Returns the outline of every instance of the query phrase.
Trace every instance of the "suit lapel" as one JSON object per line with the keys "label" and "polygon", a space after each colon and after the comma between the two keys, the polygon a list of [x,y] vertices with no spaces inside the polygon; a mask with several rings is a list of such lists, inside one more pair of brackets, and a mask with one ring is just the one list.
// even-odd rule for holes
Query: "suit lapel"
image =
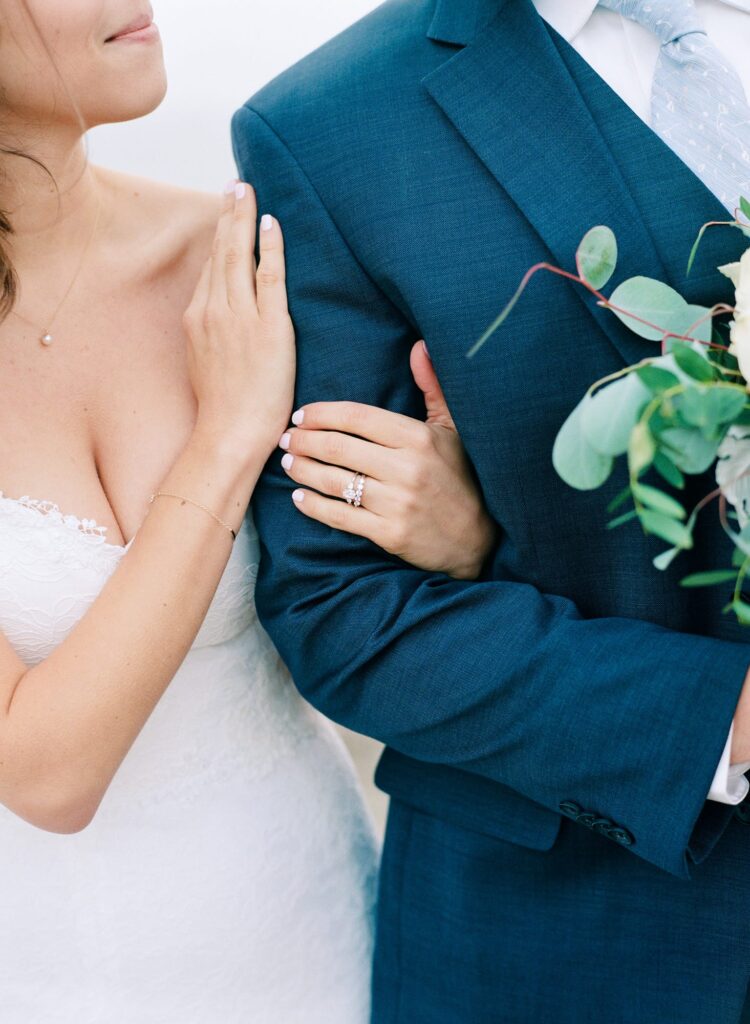
{"label": "suit lapel", "polygon": [[[687,248],[676,257],[685,261],[704,212],[723,220],[724,209],[686,167],[559,36],[555,38],[529,0],[492,0],[493,17],[487,25],[488,4],[480,0],[470,4],[461,27],[451,23],[444,12],[460,8],[446,0],[442,23],[451,32],[446,41],[459,44],[474,25],[482,27],[475,39],[422,81],[427,90],[532,225],[558,266],[572,271],[576,249],[584,233],[595,224],[608,224],[615,232],[620,250],[615,282],[640,273],[669,282],[671,274],[654,238],[678,216],[683,219]],[[618,116],[625,124],[616,148],[637,148],[648,134],[650,145],[657,144],[655,158],[670,156],[670,173],[687,175],[698,187],[687,189],[697,208],[673,209],[668,195],[658,197],[662,218],[647,226],[626,179],[573,76],[589,70],[588,87],[600,90],[600,117],[605,107],[619,104]],[[571,285],[627,364],[654,353],[654,347],[625,328],[611,312],[601,308],[581,286]],[[670,253],[675,232],[668,232]],[[540,260],[549,256],[540,246]],[[439,38],[433,21],[433,38]]]}
{"label": "suit lapel", "polygon": [[661,139],[610,88],[577,52],[561,37],[550,28],[550,35],[604,140],[614,157],[666,270],[665,280],[693,303],[710,304],[720,299],[731,301],[732,295],[731,284],[716,269],[719,264],[738,258],[746,244],[739,232],[722,229],[708,232],[702,243],[700,254],[689,277],[686,273],[687,258],[700,226],[708,221],[729,219],[727,211],[718,199]]}

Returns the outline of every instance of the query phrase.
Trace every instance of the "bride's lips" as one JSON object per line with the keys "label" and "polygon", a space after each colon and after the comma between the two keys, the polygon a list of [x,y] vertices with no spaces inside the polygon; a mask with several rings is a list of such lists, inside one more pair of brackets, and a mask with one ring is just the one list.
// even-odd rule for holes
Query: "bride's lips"
{"label": "bride's lips", "polygon": [[143,15],[135,19],[116,33],[105,40],[106,43],[119,42],[143,42],[153,40],[159,37],[159,32],[157,27],[153,21],[151,14]]}

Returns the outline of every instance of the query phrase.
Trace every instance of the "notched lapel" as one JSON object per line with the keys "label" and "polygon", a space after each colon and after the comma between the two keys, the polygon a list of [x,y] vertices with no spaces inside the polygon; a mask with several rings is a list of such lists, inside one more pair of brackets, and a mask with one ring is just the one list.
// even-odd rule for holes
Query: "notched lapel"
{"label": "notched lapel", "polygon": [[[639,273],[666,280],[665,267],[617,165],[556,46],[530,0],[498,0],[495,18],[476,38],[423,80],[423,85],[539,234],[558,266],[574,270],[575,251],[584,233],[595,224],[608,224],[616,233],[619,246],[617,281]],[[601,308],[581,286],[571,285],[627,364],[655,353],[652,345],[627,330],[611,312]],[[540,259],[548,255],[540,249]]]}

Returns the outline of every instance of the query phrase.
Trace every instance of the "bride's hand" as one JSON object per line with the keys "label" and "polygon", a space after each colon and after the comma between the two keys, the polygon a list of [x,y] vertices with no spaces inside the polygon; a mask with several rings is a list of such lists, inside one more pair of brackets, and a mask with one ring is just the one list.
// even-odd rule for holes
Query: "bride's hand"
{"label": "bride's hand", "polygon": [[[445,572],[459,579],[476,579],[495,539],[495,526],[483,506],[482,499],[424,343],[420,341],[412,349],[411,366],[414,379],[424,394],[427,412],[426,422],[363,404],[344,402],[317,403],[304,406],[293,417],[296,427],[284,434],[279,445],[288,451],[281,461],[287,474],[303,487],[294,491],[293,500],[304,514],[331,527],[369,539],[392,554],[420,568]],[[361,507],[347,504],[342,498],[355,473],[366,474]]]}
{"label": "bride's hand", "polygon": [[245,452],[261,449],[270,455],[291,415],[295,374],[295,332],[288,312],[283,238],[280,224],[271,216],[262,217],[259,234],[260,261],[257,267],[254,254],[257,214],[255,194],[251,186],[241,183],[225,197],[210,258],[205,264],[194,295],[183,321],[188,337],[188,369],[198,404],[197,430],[213,439],[227,442],[241,458]]}

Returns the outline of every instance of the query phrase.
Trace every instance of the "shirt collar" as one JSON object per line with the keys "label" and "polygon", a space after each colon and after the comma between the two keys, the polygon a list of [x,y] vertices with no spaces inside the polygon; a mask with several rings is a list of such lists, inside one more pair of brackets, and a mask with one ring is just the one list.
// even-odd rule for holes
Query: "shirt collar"
{"label": "shirt collar", "polygon": [[535,7],[544,20],[569,43],[587,23],[597,6],[598,0],[554,0],[533,0]]}
{"label": "shirt collar", "polygon": [[[535,7],[544,20],[568,42],[572,41],[589,20],[598,4],[598,0],[533,0]],[[750,0],[721,0],[723,3],[750,14]]]}

